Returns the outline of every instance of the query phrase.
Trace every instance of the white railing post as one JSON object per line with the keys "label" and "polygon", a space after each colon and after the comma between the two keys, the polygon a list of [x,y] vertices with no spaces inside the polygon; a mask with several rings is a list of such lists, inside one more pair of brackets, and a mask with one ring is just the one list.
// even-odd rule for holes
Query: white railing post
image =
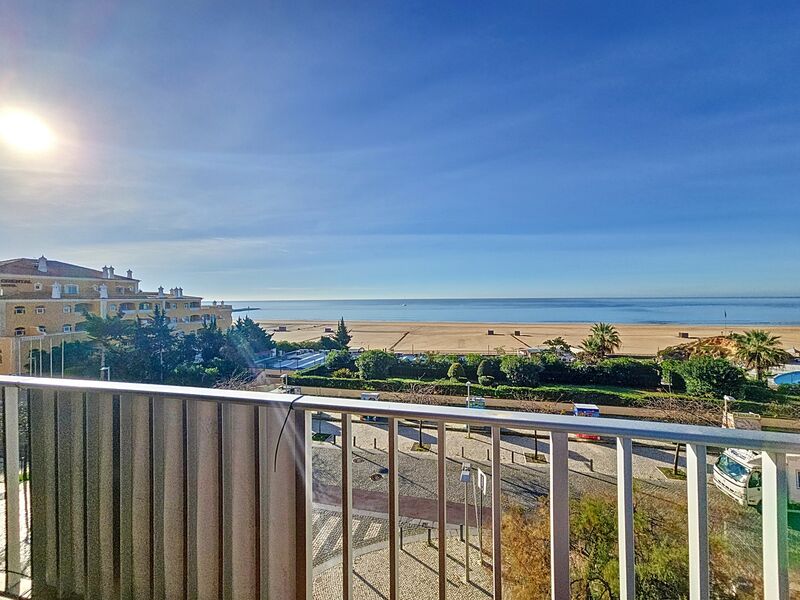
{"label": "white railing post", "polygon": [[689,556],[690,586],[690,600],[705,600],[709,598],[710,587],[709,582],[709,556],[707,514],[707,473],[706,446],[691,443],[686,445],[687,475]]}
{"label": "white railing post", "polygon": [[446,425],[444,421],[439,421],[437,427],[437,485],[438,531],[438,563],[439,567],[438,578],[438,600],[445,600],[447,580],[446,575],[446,507],[447,503],[446,488]]}
{"label": "white railing post", "polygon": [[617,437],[617,475],[618,519],[620,595],[620,600],[635,600],[635,568],[633,510],[632,439],[624,437]]}
{"label": "white railing post", "polygon": [[4,387],[4,467],[5,499],[5,522],[6,544],[5,552],[6,590],[13,593],[17,593],[20,580],[21,565],[20,554],[20,515],[19,496],[20,490],[19,431],[18,410],[20,394],[19,388],[13,387]]}
{"label": "white railing post", "polygon": [[399,522],[399,506],[398,469],[399,465],[398,454],[398,419],[390,417],[388,422],[389,452],[388,460],[389,476],[389,577],[389,593],[390,600],[399,600],[399,538],[398,534]]}
{"label": "white railing post", "polygon": [[351,600],[353,595],[353,558],[352,535],[352,476],[351,472],[352,466],[352,418],[350,414],[342,413],[341,418],[342,462],[341,484],[342,532],[342,585],[342,600]]}
{"label": "white railing post", "polygon": [[762,452],[762,526],[764,597],[770,600],[787,600],[789,596],[788,569],[788,479],[785,453]]}
{"label": "white railing post", "polygon": [[550,537],[551,559],[551,596],[553,600],[562,600],[570,597],[569,555],[569,492],[568,459],[568,434],[552,432],[550,436]]}
{"label": "white railing post", "polygon": [[296,491],[295,496],[297,513],[295,525],[297,529],[295,540],[296,572],[297,583],[296,594],[296,599],[311,600],[313,596],[313,549],[312,522],[313,500],[312,453],[312,412],[307,410],[295,410],[295,437]]}
{"label": "white railing post", "polygon": [[502,600],[502,547],[501,543],[502,509],[502,500],[501,496],[502,490],[501,455],[501,431],[499,427],[492,427],[491,431],[492,437],[492,472],[492,494],[491,498],[492,504],[492,540],[493,562],[493,600]]}

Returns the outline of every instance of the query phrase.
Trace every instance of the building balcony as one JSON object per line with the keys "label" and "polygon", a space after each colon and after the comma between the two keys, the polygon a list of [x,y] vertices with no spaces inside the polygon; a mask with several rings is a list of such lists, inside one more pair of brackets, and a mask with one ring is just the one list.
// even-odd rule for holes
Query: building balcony
{"label": "building balcony", "polygon": [[[506,438],[534,431],[546,447],[547,463],[540,467],[548,482],[550,596],[558,600],[570,598],[570,526],[571,434],[599,436],[610,442],[617,506],[620,599],[634,599],[635,572],[633,440],[686,445],[686,481],[681,503],[686,511],[690,598],[710,598],[707,449],[738,448],[762,451],[762,553],[763,596],[775,600],[789,600],[787,454],[800,453],[800,435],[615,419],[581,417],[310,396],[124,383],[2,376],[5,474],[2,528],[5,552],[0,582],[8,595],[38,598],[273,598],[278,599],[353,598],[354,587],[364,588],[363,575],[354,570],[354,556],[372,548],[356,538],[355,520],[375,519],[386,532],[384,579],[373,596],[395,599],[423,576],[431,580],[413,598],[467,597],[451,569],[466,546],[457,535],[459,522],[466,532],[485,520],[486,537],[480,536],[481,551],[473,565],[473,577],[485,577],[485,588],[474,597],[502,598],[506,585],[500,529],[504,511],[503,494],[516,485],[517,462]],[[321,413],[333,416],[333,443],[324,442],[326,451],[337,451],[338,486],[323,485],[318,456],[320,427],[311,420]],[[422,459],[400,449],[408,430],[402,423],[429,423],[429,452]],[[417,528],[426,528],[431,560],[421,561],[403,549],[403,531],[414,518]],[[342,525],[337,543],[317,544],[316,511],[321,507]],[[485,443],[470,467],[461,465],[456,444],[464,444],[466,425]],[[458,472],[478,478],[476,466],[481,468],[487,508],[473,514],[472,491]],[[356,488],[364,461],[386,466],[375,471],[386,490]],[[321,563],[316,554],[327,544],[334,550],[324,558],[334,587],[316,586]],[[409,487],[408,478],[430,467],[431,485]],[[363,426],[382,432],[381,443],[364,433]],[[468,493],[469,511],[459,503],[462,490]],[[362,424],[364,414],[379,420]]]}

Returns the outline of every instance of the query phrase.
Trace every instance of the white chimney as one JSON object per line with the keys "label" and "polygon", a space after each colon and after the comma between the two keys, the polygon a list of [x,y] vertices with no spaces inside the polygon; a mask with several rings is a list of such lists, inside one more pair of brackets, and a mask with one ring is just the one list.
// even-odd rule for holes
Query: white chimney
{"label": "white chimney", "polygon": [[114,277],[114,268],[113,266],[109,266],[108,269],[108,277],[109,279],[113,279]]}
{"label": "white chimney", "polygon": [[104,279],[108,279],[108,268],[107,266],[103,266],[102,271],[102,276]]}
{"label": "white chimney", "polygon": [[47,260],[43,254],[38,260],[37,265],[37,269],[39,272],[46,273],[48,272],[48,265]]}
{"label": "white chimney", "polygon": [[164,289],[163,286],[159,286],[158,289],[158,296],[159,298],[163,298],[165,297],[164,293]]}
{"label": "white chimney", "polygon": [[131,269],[128,269],[126,273],[126,277],[129,279],[132,279],[133,277],[133,273]]}

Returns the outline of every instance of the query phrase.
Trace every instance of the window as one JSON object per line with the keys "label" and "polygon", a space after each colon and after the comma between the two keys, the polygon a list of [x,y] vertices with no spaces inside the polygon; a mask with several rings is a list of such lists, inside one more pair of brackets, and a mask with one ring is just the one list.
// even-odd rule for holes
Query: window
{"label": "window", "polygon": [[72,332],[73,328],[72,325],[68,324],[64,324],[66,325],[63,325],[62,330],[64,333],[68,333]]}
{"label": "window", "polygon": [[24,327],[20,327],[15,329],[15,336],[17,337],[21,337],[25,335],[25,329]]}
{"label": "window", "polygon": [[753,471],[748,482],[748,488],[761,488],[761,473],[758,471]]}
{"label": "window", "polygon": [[14,311],[15,314],[25,314],[26,312],[26,310],[24,306],[15,306]]}
{"label": "window", "polygon": [[739,483],[744,483],[747,479],[750,473],[750,469],[734,460],[725,454],[722,454],[717,461],[717,466],[724,475]]}
{"label": "window", "polygon": [[184,303],[184,308],[187,309],[190,307],[189,303]]}
{"label": "window", "polygon": [[151,310],[152,307],[150,303],[143,302],[145,303],[139,303],[139,310]]}
{"label": "window", "polygon": [[76,295],[79,293],[79,289],[78,285],[72,284],[68,284],[64,286],[64,293],[70,295]]}
{"label": "window", "polygon": [[114,313],[117,309],[117,305],[115,303],[111,303],[108,307],[109,311],[114,311]]}
{"label": "window", "polygon": [[43,289],[43,285],[41,282],[38,282],[34,283],[34,290],[36,291],[40,291]]}
{"label": "window", "polygon": [[72,307],[69,305],[64,305],[63,308],[63,313],[67,314],[72,312]]}
{"label": "window", "polygon": [[798,489],[800,489],[800,470],[797,470],[796,473],[796,484]]}
{"label": "window", "polygon": [[37,328],[38,332],[43,334],[47,333],[46,328],[47,327],[43,325],[39,325]]}
{"label": "window", "polygon": [[35,310],[36,314],[45,314],[45,306],[41,305],[38,305]]}

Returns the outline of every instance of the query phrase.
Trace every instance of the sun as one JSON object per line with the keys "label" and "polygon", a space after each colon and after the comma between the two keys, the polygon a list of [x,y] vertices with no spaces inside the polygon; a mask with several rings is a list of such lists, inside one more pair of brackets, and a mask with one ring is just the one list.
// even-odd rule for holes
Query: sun
{"label": "sun", "polygon": [[34,114],[27,111],[16,109],[0,110],[0,139],[13,150],[28,154],[37,154],[49,151],[55,144],[55,137],[52,131],[44,121]]}

